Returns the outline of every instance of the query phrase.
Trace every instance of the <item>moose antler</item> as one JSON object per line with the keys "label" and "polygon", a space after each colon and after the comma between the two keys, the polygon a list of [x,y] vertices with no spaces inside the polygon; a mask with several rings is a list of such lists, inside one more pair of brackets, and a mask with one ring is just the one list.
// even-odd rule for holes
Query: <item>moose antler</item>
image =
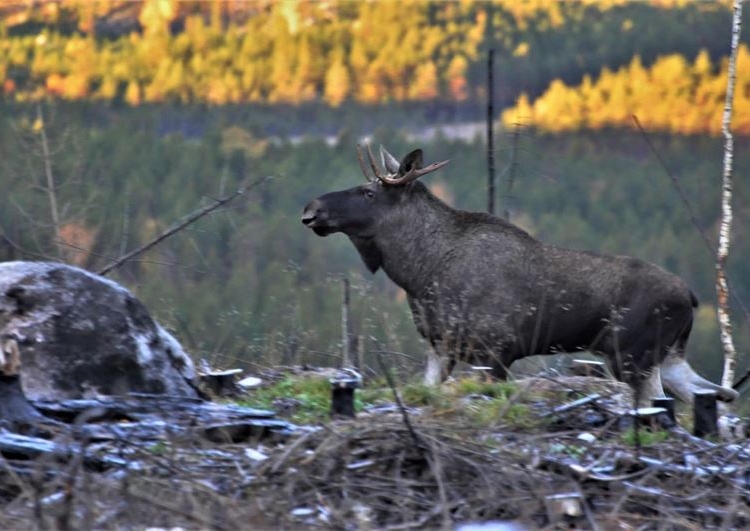
{"label": "moose antler", "polygon": [[[433,163],[422,169],[419,164],[412,165],[408,172],[401,174],[400,172],[401,168],[395,172],[383,173],[378,169],[373,153],[369,144],[367,144],[367,152],[370,165],[376,178],[386,185],[403,185],[413,181],[429,173],[436,171],[449,163],[449,160]],[[398,163],[394,157],[381,146],[381,158],[385,167],[392,167]],[[360,146],[358,144],[357,149],[358,159],[362,170],[368,181],[374,181],[368,174]]]}
{"label": "moose antler", "polygon": [[[375,179],[370,176],[366,168],[361,148],[362,147],[358,144],[356,148],[358,160],[362,171],[368,182],[373,182]],[[375,173],[376,177],[379,177],[377,169],[373,164],[373,170]]]}

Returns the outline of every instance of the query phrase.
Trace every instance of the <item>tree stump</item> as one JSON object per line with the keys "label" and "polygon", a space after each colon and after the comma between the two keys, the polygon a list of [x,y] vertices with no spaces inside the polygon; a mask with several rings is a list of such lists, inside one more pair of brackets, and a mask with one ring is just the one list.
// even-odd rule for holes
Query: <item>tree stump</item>
{"label": "tree stump", "polygon": [[38,423],[39,422],[47,419],[32,406],[23,392],[19,375],[10,375],[0,374],[0,423],[7,425],[11,431],[18,431]]}
{"label": "tree stump", "polygon": [[359,385],[359,380],[355,378],[348,378],[346,379],[335,379],[331,380],[332,389],[331,402],[331,417],[344,417],[355,418],[354,396],[355,390]]}

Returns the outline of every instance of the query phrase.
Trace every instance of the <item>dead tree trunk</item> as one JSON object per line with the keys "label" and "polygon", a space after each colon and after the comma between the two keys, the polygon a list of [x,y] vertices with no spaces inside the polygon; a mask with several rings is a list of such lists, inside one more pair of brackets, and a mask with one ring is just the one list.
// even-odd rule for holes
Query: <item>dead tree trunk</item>
{"label": "dead tree trunk", "polygon": [[351,364],[351,335],[349,319],[350,309],[350,289],[349,280],[345,278],[343,282],[342,309],[342,367],[349,367]]}
{"label": "dead tree trunk", "polygon": [[724,138],[724,153],[722,179],[722,214],[716,263],[717,279],[716,283],[718,299],[717,310],[721,339],[724,351],[724,368],[722,385],[731,387],[733,383],[737,356],[732,336],[732,330],[728,307],[729,295],[726,277],[725,268],[730,243],[732,218],[732,182],[731,178],[733,154],[733,138],[730,127],[731,123],[736,74],[737,55],[741,28],[742,0],[734,0],[731,49],[727,75],[727,89],[722,124],[722,131]]}
{"label": "dead tree trunk", "polygon": [[37,106],[37,120],[35,125],[38,129],[40,136],[40,141],[46,184],[44,188],[49,198],[51,219],[54,233],[54,238],[58,259],[63,259],[63,248],[60,236],[61,223],[57,200],[57,189],[52,168],[52,156],[50,150],[46,132],[46,126],[41,106],[39,103]]}
{"label": "dead tree trunk", "polygon": [[488,183],[488,211],[491,215],[495,213],[495,179],[494,156],[494,130],[493,126],[494,114],[494,49],[490,48],[488,53],[487,72],[487,121],[486,125],[487,145]]}

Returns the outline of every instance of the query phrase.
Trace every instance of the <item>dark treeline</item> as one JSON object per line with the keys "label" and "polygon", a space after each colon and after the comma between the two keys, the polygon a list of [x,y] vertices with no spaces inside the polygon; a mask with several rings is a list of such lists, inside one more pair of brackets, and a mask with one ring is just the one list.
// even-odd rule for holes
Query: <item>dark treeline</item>
{"label": "dark treeline", "polygon": [[[353,150],[363,132],[354,115],[330,111],[328,126],[339,133],[334,144],[313,133],[290,143],[271,110],[244,108],[195,109],[170,106],[128,109],[79,103],[42,106],[43,122],[35,106],[4,106],[0,116],[0,259],[63,259],[95,271],[126,252],[147,241],[191,211],[235,190],[243,181],[273,177],[228,208],[208,216],[117,271],[113,276],[134,290],[163,323],[170,327],[196,357],[205,357],[224,367],[242,363],[333,362],[340,349],[341,278],[349,277],[353,285],[353,324],[365,352],[388,351],[396,362],[414,368],[423,353],[402,294],[381,274],[370,277],[350,243],[341,235],[321,239],[304,229],[299,220],[303,204],[321,193],[358,184],[363,179]],[[694,221],[671,180],[640,135],[622,130],[552,136],[521,130],[510,192],[506,170],[498,187],[499,212],[509,208],[513,220],[539,238],[562,245],[632,255],[655,262],[685,278],[702,301],[689,354],[695,366],[716,379],[722,364],[716,325],[713,254],[718,226],[722,146],[719,138],[660,136],[650,137],[691,205]],[[397,156],[421,145],[429,160],[450,158],[453,164],[426,179],[436,192],[456,207],[481,211],[486,205],[485,141],[454,141],[440,136],[421,143],[397,129],[378,129],[373,133],[373,145],[383,143]],[[750,192],[746,179],[735,180],[735,227],[728,274],[738,300],[750,301],[750,267],[744,257],[750,255]],[[734,175],[743,176],[750,170],[749,139],[737,138]],[[496,159],[501,170],[510,164],[511,132],[499,131]],[[740,353],[748,351],[748,323],[739,311],[735,312]],[[306,130],[318,133],[321,120]],[[52,171],[44,169],[45,149]],[[698,229],[713,243],[708,248]]]}

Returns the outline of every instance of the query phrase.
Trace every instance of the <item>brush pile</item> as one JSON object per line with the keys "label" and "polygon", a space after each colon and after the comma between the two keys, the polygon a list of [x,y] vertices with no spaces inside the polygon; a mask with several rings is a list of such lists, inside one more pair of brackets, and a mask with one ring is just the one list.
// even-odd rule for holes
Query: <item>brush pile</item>
{"label": "brush pile", "polygon": [[302,436],[259,466],[250,498],[263,514],[289,526],[303,524],[358,529],[376,528],[407,529],[450,527],[467,521],[514,520],[530,528],[612,528],[679,529],[746,528],[750,523],[750,448],[734,444],[712,444],[676,430],[661,442],[638,448],[622,442],[619,434],[567,432],[548,433],[512,432],[501,426],[489,431],[437,420],[417,419],[408,426],[394,418],[341,423]]}
{"label": "brush pile", "polygon": [[[239,407],[200,403],[160,407],[161,421],[145,410],[143,399],[66,417],[58,410],[59,423],[34,437],[0,432],[0,528],[95,529],[150,527],[217,529],[399,529],[452,528],[471,521],[513,521],[518,529],[737,529],[750,527],[750,446],[745,442],[717,443],[695,438],[678,428],[629,427],[599,395],[568,408],[538,400],[528,405],[528,417],[522,426],[500,414],[496,422],[479,427],[465,416],[394,406],[314,427],[295,427],[256,413],[253,419]],[[274,425],[274,429],[258,429],[265,423]]]}

